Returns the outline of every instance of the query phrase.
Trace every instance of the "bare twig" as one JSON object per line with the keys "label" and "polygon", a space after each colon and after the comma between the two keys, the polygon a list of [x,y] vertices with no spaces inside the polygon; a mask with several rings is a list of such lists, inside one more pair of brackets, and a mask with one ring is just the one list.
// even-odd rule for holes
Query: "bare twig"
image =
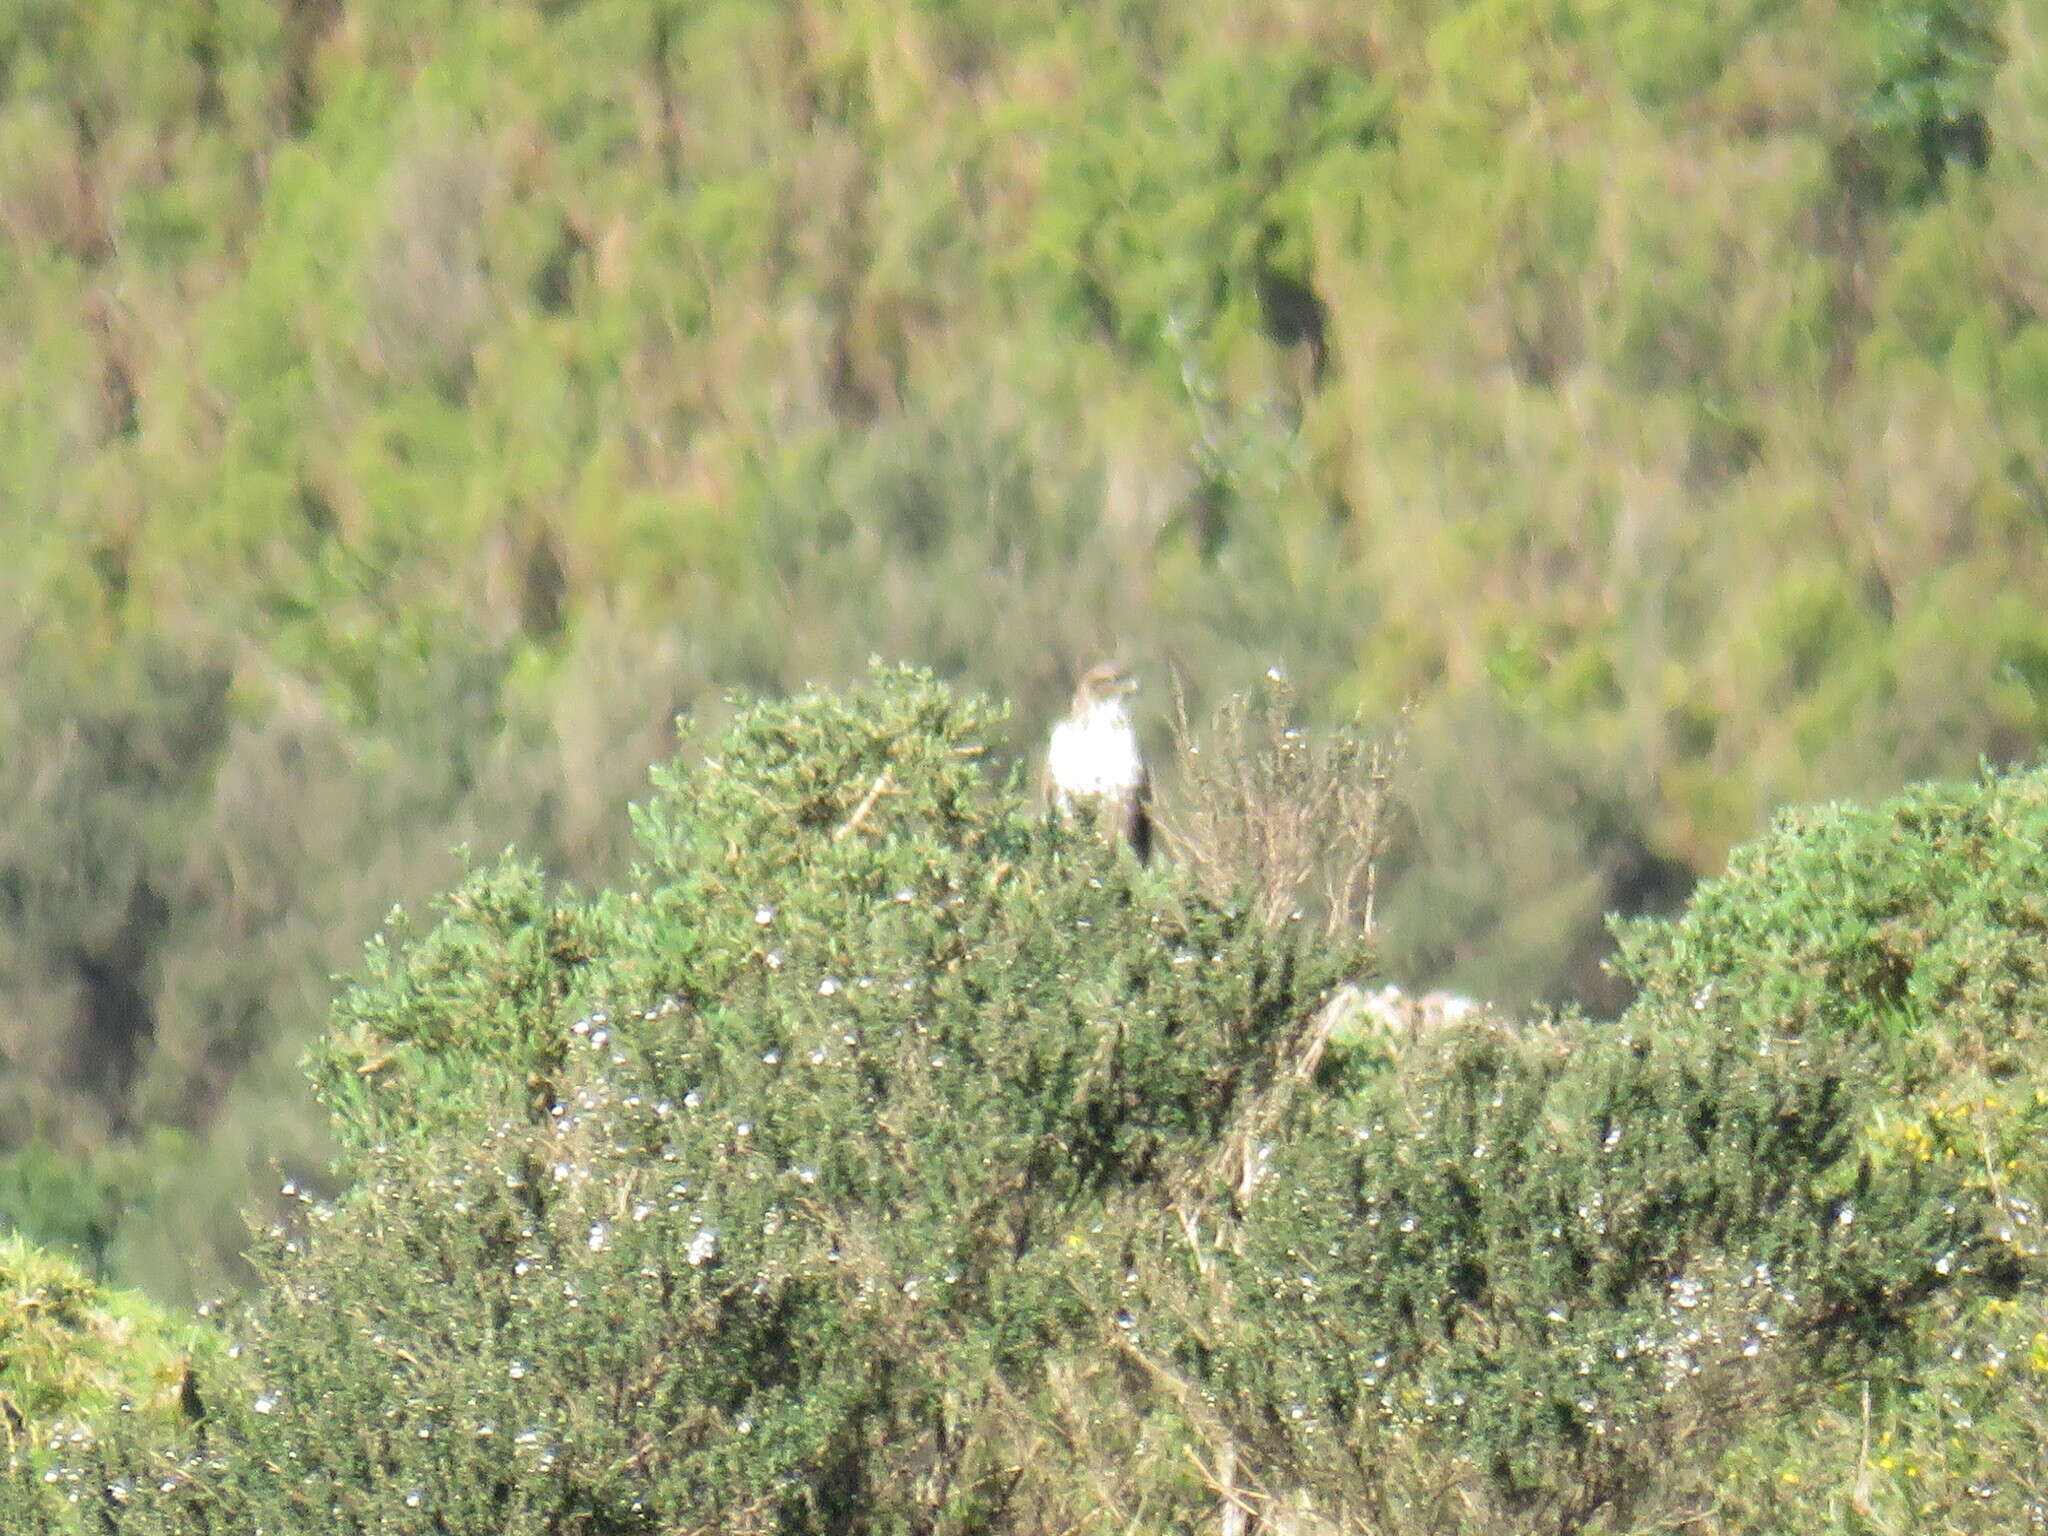
{"label": "bare twig", "polygon": [[1184,691],[1176,678],[1174,731],[1180,770],[1176,792],[1158,818],[1173,854],[1219,901],[1249,894],[1262,921],[1278,924],[1316,908],[1328,935],[1371,935],[1376,917],[1378,863],[1387,843],[1408,715],[1403,710],[1388,741],[1369,739],[1357,720],[1313,736],[1290,722],[1295,698],[1284,678],[1273,672],[1257,689],[1232,695],[1201,732],[1190,722]]}
{"label": "bare twig", "polygon": [[835,830],[832,840],[837,844],[860,827],[879,799],[888,789],[892,781],[891,769],[885,767],[876,779],[845,823]]}

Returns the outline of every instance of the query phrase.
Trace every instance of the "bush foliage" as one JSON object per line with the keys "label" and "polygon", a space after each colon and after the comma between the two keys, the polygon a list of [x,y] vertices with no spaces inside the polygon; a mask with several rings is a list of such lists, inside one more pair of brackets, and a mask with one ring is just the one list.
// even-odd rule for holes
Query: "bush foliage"
{"label": "bush foliage", "polygon": [[[102,1287],[76,1264],[11,1236],[0,1238],[0,1435],[8,1476],[48,1467],[92,1440],[95,1425],[121,1420],[142,1425],[148,1435],[174,1438],[205,1412],[195,1379],[202,1372],[217,1389],[235,1380],[232,1364],[214,1333],[190,1322],[180,1322],[143,1296]],[[80,1482],[75,1472],[66,1470],[46,1484],[68,1498]],[[21,1530],[40,1528],[17,1517],[9,1526]]]}
{"label": "bush foliage", "polygon": [[[1625,949],[1643,994],[1620,1022],[1468,1020],[1401,1047],[1362,1026],[1368,951],[1166,862],[1149,867],[1036,811],[987,761],[1001,712],[914,673],[878,670],[864,690],[744,706],[707,756],[663,769],[633,821],[640,855],[630,882],[586,898],[510,859],[472,871],[424,933],[394,919],[343,998],[311,1068],[342,1153],[339,1197],[296,1191],[299,1213],[260,1244],[261,1294],[234,1322],[238,1360],[202,1370],[199,1439],[103,1415],[92,1438],[17,1459],[0,1501],[8,1529],[197,1532],[1067,1531],[1200,1528],[1494,1532],[1765,1528],[1780,1484],[1884,1504],[1877,1468],[1817,1462],[1848,1391],[1876,1404],[1862,1432],[1939,1451],[1948,1400],[1985,1413],[1969,1508],[2021,1523],[2030,1476],[2045,1359],[1986,1377],[1978,1357],[2041,1307],[2039,1069],[2003,1044],[2032,1026],[2022,983],[2043,961],[2031,899],[1990,877],[2032,867],[2048,784],[2037,774],[1919,791],[1880,810],[1789,821],[1677,922],[1633,928]],[[1926,1010],[1902,1021],[1888,1002],[1926,972]],[[2002,1139],[1988,1160],[1960,1141],[1962,1113]]]}
{"label": "bush foliage", "polygon": [[[998,753],[1033,744],[1077,671],[1103,649],[1179,666],[1201,710],[1277,661],[1336,719],[1415,703],[1409,758],[1421,813],[1380,894],[1389,963],[1405,982],[1618,1011],[1628,998],[1601,973],[1606,911],[1665,912],[1777,808],[2023,758],[2048,726],[2042,513],[2048,485],[2048,299],[2038,275],[2048,180],[2048,49],[2038,8],[2012,0],[1811,4],[1462,0],[1373,7],[1253,0],[1076,7],[1043,0],[617,0],[413,8],[377,0],[113,0],[0,14],[0,615],[0,791],[20,812],[0,836],[0,1156],[40,1137],[81,1158],[167,1125],[188,1135],[182,1198],[316,1168],[326,1149],[275,1107],[357,938],[385,907],[447,886],[450,845],[520,846],[558,877],[611,884],[631,854],[616,816],[682,709],[715,715],[723,688],[849,682],[876,649],[1019,701]],[[207,1288],[231,1260],[230,1192],[183,1251],[137,1224],[107,1261],[167,1293]]]}

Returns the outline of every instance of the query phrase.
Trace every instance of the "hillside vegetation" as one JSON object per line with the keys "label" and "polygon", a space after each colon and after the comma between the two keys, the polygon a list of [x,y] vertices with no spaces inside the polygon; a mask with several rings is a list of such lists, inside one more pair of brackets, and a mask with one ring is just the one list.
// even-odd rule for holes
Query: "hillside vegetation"
{"label": "hillside vegetation", "polygon": [[646,0],[458,7],[349,0],[114,0],[11,6],[0,20],[0,769],[0,1140],[28,1163],[0,1178],[8,1216],[169,1293],[208,1289],[240,1242],[234,1201],[324,1161],[322,1133],[284,1105],[329,987],[379,913],[453,879],[452,845],[521,846],[559,876],[615,881],[628,852],[615,809],[670,750],[676,712],[723,716],[722,689],[848,680],[870,652],[913,658],[1019,701],[998,751],[1027,751],[1080,665],[1121,648],[1149,675],[1155,727],[1175,668],[1200,704],[1277,663],[1333,715],[1412,702],[1408,824],[1380,905],[1389,964],[1403,979],[1618,1009],[1601,914],[1668,910],[1775,808],[2032,756],[2048,709],[2048,288],[2048,36],[2036,7],[1983,0],[1416,3]]}
{"label": "hillside vegetation", "polygon": [[332,1202],[305,1191],[260,1245],[261,1289],[223,1319],[233,1348],[194,1357],[195,1426],[106,1410],[12,1451],[0,1480],[0,1528],[65,1536],[217,1533],[1083,1533],[1143,1530],[1448,1533],[2019,1531],[2048,1508],[2043,1018],[2048,1016],[2048,774],[1921,787],[1879,808],[1788,816],[1677,919],[1636,925],[1623,948],[1640,996],[1619,1021],[1467,1019],[1419,1040],[1389,1038],[1359,1005],[1369,957],[1342,936],[1260,906],[1256,879],[1218,901],[1182,865],[1152,865],[1040,813],[982,766],[1000,713],[918,674],[879,671],[862,690],[746,707],[704,760],[667,767],[632,820],[640,859],[625,885],[581,898],[511,858],[472,870],[426,926],[395,917],[344,994],[311,1066],[347,1179]]}
{"label": "hillside vegetation", "polygon": [[194,1367],[207,1372],[212,1385],[221,1389],[234,1380],[217,1337],[194,1322],[178,1320],[142,1296],[101,1286],[75,1264],[13,1236],[0,1236],[0,1442],[10,1474],[24,1465],[47,1465],[70,1447],[85,1443],[116,1414],[138,1417],[147,1434],[171,1438],[205,1412]]}

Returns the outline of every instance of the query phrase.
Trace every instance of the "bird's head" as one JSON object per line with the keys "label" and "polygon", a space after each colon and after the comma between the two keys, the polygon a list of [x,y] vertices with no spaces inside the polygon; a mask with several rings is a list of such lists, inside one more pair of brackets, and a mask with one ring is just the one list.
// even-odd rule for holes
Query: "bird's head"
{"label": "bird's head", "polygon": [[1077,712],[1096,705],[1126,698],[1135,692],[1138,686],[1137,679],[1118,662],[1108,661],[1096,665],[1082,676],[1076,690],[1074,704]]}

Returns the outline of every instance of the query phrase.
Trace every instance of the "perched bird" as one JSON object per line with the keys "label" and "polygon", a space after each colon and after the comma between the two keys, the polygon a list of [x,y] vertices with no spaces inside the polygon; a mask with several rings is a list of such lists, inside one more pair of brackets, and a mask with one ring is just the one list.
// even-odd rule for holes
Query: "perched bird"
{"label": "perched bird", "polygon": [[1103,663],[1086,672],[1077,686],[1070,714],[1052,730],[1045,775],[1052,804],[1062,817],[1071,817],[1080,805],[1093,805],[1098,826],[1107,834],[1127,843],[1142,863],[1149,859],[1153,834],[1149,811],[1149,778],[1127,702],[1137,683],[1116,663]]}

